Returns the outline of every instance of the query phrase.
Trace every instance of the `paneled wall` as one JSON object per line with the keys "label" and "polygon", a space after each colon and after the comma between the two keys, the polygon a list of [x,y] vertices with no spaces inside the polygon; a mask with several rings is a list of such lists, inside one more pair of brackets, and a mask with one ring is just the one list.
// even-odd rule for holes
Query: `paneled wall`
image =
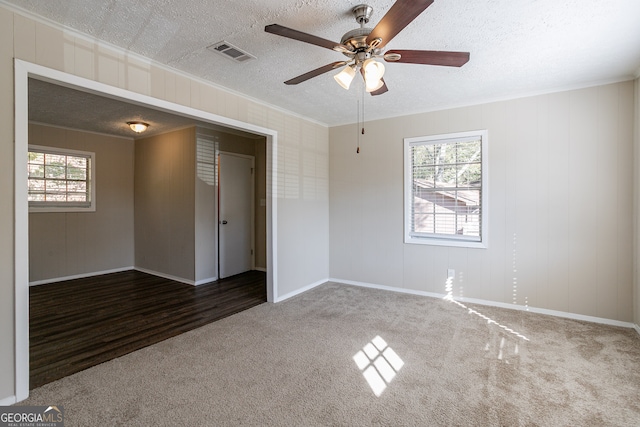
{"label": "paneled wall", "polygon": [[159,273],[184,281],[195,282],[195,212],[196,142],[195,127],[180,130],[146,138],[136,139],[135,145],[135,266],[148,271]]}
{"label": "paneled wall", "polygon": [[196,172],[194,177],[195,193],[194,220],[195,260],[195,284],[199,285],[218,279],[218,194],[217,171],[215,153],[218,142],[216,137],[205,135],[199,127],[195,129],[196,146]]}
{"label": "paneled wall", "polygon": [[[276,157],[279,171],[276,184],[278,201],[274,227],[277,255],[275,269],[279,296],[291,294],[328,277],[328,229],[328,129],[324,125],[243,97],[186,75],[154,64],[135,55],[102,44],[96,39],[49,25],[11,10],[3,4],[0,8],[0,121],[0,179],[8,185],[0,186],[0,198],[7,203],[0,203],[0,342],[4,343],[0,348],[0,402],[10,401],[15,394],[14,297],[14,223],[14,93],[13,62],[15,58],[121,88],[270,129],[278,132]],[[268,175],[273,171],[269,166]],[[270,180],[267,188],[272,188]]]}
{"label": "paneled wall", "polygon": [[31,144],[91,152],[95,152],[96,184],[96,212],[48,213],[29,213],[29,281],[33,282],[132,267],[134,263],[133,252],[133,172],[134,144],[132,139],[121,138],[47,126],[31,124],[29,128],[29,140]]}
{"label": "paneled wall", "polygon": [[[355,153],[354,124],[330,129],[330,273],[333,278],[410,290],[444,294],[448,268],[455,268],[454,295],[630,322],[633,318],[633,220],[634,176],[633,169],[634,83],[630,81],[622,83],[371,122],[367,124],[360,154]],[[472,130],[487,129],[489,137],[489,249],[471,249],[403,244],[403,138]]]}

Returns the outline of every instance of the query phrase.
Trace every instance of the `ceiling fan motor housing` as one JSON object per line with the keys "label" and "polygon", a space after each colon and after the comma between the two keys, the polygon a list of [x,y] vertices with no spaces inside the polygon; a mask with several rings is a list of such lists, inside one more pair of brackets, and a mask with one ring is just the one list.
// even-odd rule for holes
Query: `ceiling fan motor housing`
{"label": "ceiling fan motor housing", "polygon": [[364,26],[369,21],[373,11],[371,6],[365,4],[361,4],[353,7],[352,12],[357,23],[360,24],[360,28],[352,30],[344,34],[341,39],[341,45],[346,47],[351,52],[341,52],[344,54],[351,57],[355,54],[363,60],[375,55],[379,55],[381,50],[376,48],[381,40],[378,38],[376,43],[367,43],[367,40],[373,29]]}
{"label": "ceiling fan motor housing", "polygon": [[362,28],[355,29],[348,32],[343,35],[341,40],[341,44],[348,47],[354,52],[361,50],[366,50],[368,47],[366,40],[372,30],[371,28],[362,27]]}

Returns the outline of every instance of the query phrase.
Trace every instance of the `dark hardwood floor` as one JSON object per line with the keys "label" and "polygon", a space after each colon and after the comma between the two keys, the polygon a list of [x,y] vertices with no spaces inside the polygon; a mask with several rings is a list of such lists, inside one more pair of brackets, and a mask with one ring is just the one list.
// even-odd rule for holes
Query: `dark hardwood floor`
{"label": "dark hardwood floor", "polygon": [[260,304],[266,301],[266,273],[252,271],[215,282],[195,287],[133,270],[124,272],[37,286],[30,288],[30,388],[32,389],[90,367],[121,356]]}

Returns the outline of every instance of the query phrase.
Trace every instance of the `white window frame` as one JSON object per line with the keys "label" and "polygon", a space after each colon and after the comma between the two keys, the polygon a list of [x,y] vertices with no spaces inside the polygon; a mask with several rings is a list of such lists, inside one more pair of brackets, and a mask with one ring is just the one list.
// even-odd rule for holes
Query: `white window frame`
{"label": "white window frame", "polygon": [[[473,131],[405,138],[403,147],[404,155],[404,242],[408,244],[416,244],[459,247],[476,248],[488,248],[488,201],[489,197],[488,180],[488,130]],[[428,234],[417,235],[411,232],[411,225],[412,199],[413,195],[412,188],[413,183],[412,176],[411,146],[442,143],[452,143],[477,137],[481,138],[481,200],[480,231],[479,239],[456,235]]]}
{"label": "white window frame", "polygon": [[90,159],[89,174],[89,203],[80,205],[76,202],[65,202],[29,201],[29,212],[35,213],[54,212],[96,212],[96,170],[95,153],[54,147],[35,145],[28,145],[29,152],[38,152],[50,154],[68,155],[73,156],[86,157]]}

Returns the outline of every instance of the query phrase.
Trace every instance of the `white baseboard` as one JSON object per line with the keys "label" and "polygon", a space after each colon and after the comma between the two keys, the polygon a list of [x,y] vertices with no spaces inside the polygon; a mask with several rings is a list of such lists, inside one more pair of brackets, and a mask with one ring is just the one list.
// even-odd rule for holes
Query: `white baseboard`
{"label": "white baseboard", "polygon": [[637,333],[640,335],[640,325],[636,324],[633,325],[633,326]]}
{"label": "white baseboard", "polygon": [[[166,274],[159,272],[138,267],[130,266],[120,268],[94,272],[62,277],[48,279],[29,282],[29,286],[34,286],[70,280],[91,277],[107,274],[134,270],[142,272],[164,278],[195,286],[217,281],[217,277],[208,278],[195,281]],[[256,270],[266,272],[266,269],[256,268]]]}
{"label": "white baseboard", "polygon": [[[589,322],[629,328],[635,328],[640,335],[640,327],[630,322],[626,322],[615,320],[566,312],[533,307],[472,298],[465,298],[453,297],[454,301],[466,302],[468,303],[524,311]],[[384,290],[423,296],[443,299],[448,296],[443,294],[399,288],[362,282],[359,282],[334,278],[330,278],[329,281],[338,283]]]}
{"label": "white baseboard", "polygon": [[333,278],[329,278],[328,281],[338,283],[350,285],[370,288],[384,290],[409,294],[429,297],[436,298],[442,298],[446,295],[442,294],[428,292],[409,289],[405,289],[376,284],[369,283],[356,281]]}
{"label": "white baseboard", "polygon": [[274,302],[276,303],[281,302],[292,297],[310,290],[329,281],[329,279],[323,279],[321,280],[316,282],[308,285],[302,288],[281,296],[277,296]]}
{"label": "white baseboard", "polygon": [[163,273],[139,267],[134,267],[135,270],[141,272],[149,274],[167,279],[187,284],[194,286],[196,285],[195,281],[192,280],[179,277],[170,275]]}
{"label": "white baseboard", "polygon": [[10,396],[0,400],[0,406],[9,406],[14,404],[17,403],[16,397],[14,396]]}
{"label": "white baseboard", "polygon": [[54,278],[35,281],[29,282],[29,286],[34,286],[70,280],[91,277],[106,274],[121,272],[126,271],[132,270],[135,268],[132,266],[119,268],[101,271],[81,274],[63,277]]}
{"label": "white baseboard", "polygon": [[194,283],[195,286],[199,286],[200,285],[209,283],[217,281],[219,279],[216,277],[210,277],[212,278],[203,279],[199,280]]}

